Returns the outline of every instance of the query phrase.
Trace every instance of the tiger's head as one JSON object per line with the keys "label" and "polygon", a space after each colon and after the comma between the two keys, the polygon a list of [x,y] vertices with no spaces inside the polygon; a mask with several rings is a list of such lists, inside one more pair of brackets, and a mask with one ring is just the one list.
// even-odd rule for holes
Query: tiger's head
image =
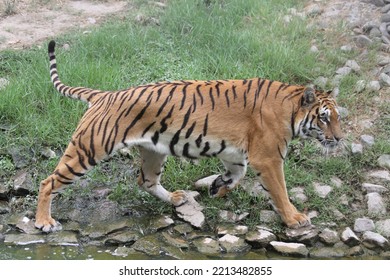
{"label": "tiger's head", "polygon": [[303,138],[314,138],[318,140],[326,150],[331,150],[337,147],[343,138],[343,135],[340,126],[340,115],[336,101],[333,92],[325,92],[317,91],[311,88],[306,88],[301,99],[301,108],[298,113],[300,116],[298,122],[297,121],[298,126],[295,134]]}

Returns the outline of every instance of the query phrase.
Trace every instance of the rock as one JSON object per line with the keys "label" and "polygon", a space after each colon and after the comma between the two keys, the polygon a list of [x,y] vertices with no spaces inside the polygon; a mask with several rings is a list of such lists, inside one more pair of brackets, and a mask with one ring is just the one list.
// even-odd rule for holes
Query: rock
{"label": "rock", "polygon": [[9,188],[4,184],[2,183],[4,182],[0,182],[0,199],[3,200],[7,200],[9,196],[10,190],[9,192]]}
{"label": "rock", "polygon": [[7,201],[0,201],[0,215],[10,213],[11,210],[9,205]]}
{"label": "rock", "polygon": [[345,256],[345,253],[343,249],[339,248],[326,247],[322,247],[320,248],[315,248],[310,251],[310,256],[311,258],[320,259],[328,259],[341,258]]}
{"label": "rock", "polygon": [[342,187],[343,183],[343,181],[339,178],[335,176],[332,176],[334,177],[330,177],[332,178],[330,179],[333,186],[338,188]]}
{"label": "rock", "polygon": [[188,243],[184,240],[181,238],[175,237],[170,234],[167,232],[163,232],[162,234],[165,239],[165,240],[168,244],[181,249],[188,249],[189,247]]}
{"label": "rock", "polygon": [[13,147],[8,150],[8,153],[11,155],[15,168],[19,169],[27,167],[30,164],[31,160],[31,151],[26,148]]}
{"label": "rock", "polygon": [[346,118],[349,114],[348,109],[344,107],[338,106],[338,108],[341,118]]}
{"label": "rock", "polygon": [[276,241],[277,237],[271,232],[266,230],[260,229],[259,229],[255,231],[251,231],[246,234],[246,241],[255,248],[258,248],[265,247],[272,241]]}
{"label": "rock", "polygon": [[275,241],[271,241],[270,244],[276,251],[283,254],[288,255],[303,257],[307,257],[309,252],[305,245],[300,243],[290,243]]}
{"label": "rock", "polygon": [[328,82],[328,78],[324,77],[325,76],[321,76],[319,77],[314,80],[314,84],[320,88],[325,89],[326,86]]}
{"label": "rock", "polygon": [[386,22],[384,23],[390,22],[390,14],[384,13],[386,14],[382,14],[381,17],[381,22]]}
{"label": "rock", "polygon": [[365,247],[372,249],[376,247],[379,247],[383,249],[388,247],[389,246],[389,242],[386,238],[379,234],[371,231],[365,231],[362,237],[362,242]]}
{"label": "rock", "polygon": [[372,38],[378,37],[381,37],[382,34],[379,28],[378,27],[374,27],[370,30],[369,35]]}
{"label": "rock", "polygon": [[190,224],[186,223],[182,223],[184,224],[181,224],[174,226],[174,230],[183,235],[187,235],[189,233],[193,232],[194,229],[193,228]]}
{"label": "rock", "polygon": [[351,52],[353,48],[351,47],[353,46],[348,45],[344,45],[340,47],[340,50],[344,52]]}
{"label": "rock", "polygon": [[374,137],[370,135],[361,135],[360,139],[363,145],[367,147],[370,147],[374,145],[375,141]]}
{"label": "rock", "polygon": [[286,229],[285,233],[288,240],[303,243],[312,246],[318,239],[319,230],[313,226],[312,225],[310,226],[304,227],[296,229]]}
{"label": "rock", "polygon": [[290,190],[291,195],[291,199],[293,202],[304,203],[308,201],[308,199],[306,195],[304,193],[304,188],[302,187],[295,187]]}
{"label": "rock", "polygon": [[385,168],[390,169],[390,155],[388,154],[385,154],[381,155],[378,159],[378,165],[381,167]]}
{"label": "rock", "polygon": [[233,235],[227,234],[220,238],[219,239],[219,243],[222,249],[227,253],[242,253],[247,252],[251,249],[250,245],[246,243],[244,239]]}
{"label": "rock", "polygon": [[23,245],[21,246],[33,244],[45,243],[46,242],[44,236],[42,235],[19,234],[18,234],[7,234],[5,235],[4,244],[7,245]]}
{"label": "rock", "polygon": [[323,9],[319,6],[321,5],[315,4],[311,4],[304,8],[305,12],[305,14],[310,17],[314,17],[322,13],[323,11]]}
{"label": "rock", "polygon": [[13,189],[16,195],[23,196],[24,196],[34,191],[34,186],[31,175],[25,171],[24,170],[20,170],[14,177],[14,185]]}
{"label": "rock", "polygon": [[146,255],[141,252],[139,252],[135,250],[132,248],[125,247],[123,246],[124,247],[119,247],[112,252],[112,255],[115,256],[126,257],[130,255],[132,259],[137,259],[142,260],[140,259],[145,259]]}
{"label": "rock", "polygon": [[224,235],[228,234],[233,235],[244,235],[248,232],[248,228],[247,226],[239,225],[222,225],[217,227],[217,234],[220,235]]}
{"label": "rock", "polygon": [[375,229],[375,226],[373,220],[366,218],[358,218],[355,220],[354,227],[354,231],[356,232],[360,232],[371,231]]}
{"label": "rock", "polygon": [[360,80],[356,82],[355,87],[356,92],[360,93],[361,92],[366,88],[366,81],[362,80]]}
{"label": "rock", "polygon": [[134,231],[123,231],[119,232],[116,232],[109,235],[104,239],[104,244],[107,245],[130,245],[132,244],[139,239],[140,235],[138,232]]}
{"label": "rock", "polygon": [[166,215],[163,215],[161,216],[151,220],[148,229],[149,227],[149,232],[151,232],[153,233],[166,228],[174,224],[174,222],[172,218],[170,216]]}
{"label": "rock", "polygon": [[378,7],[382,7],[386,5],[385,4],[384,0],[368,0],[368,2],[373,4]]}
{"label": "rock", "polygon": [[372,171],[367,174],[368,177],[371,178],[375,179],[379,181],[390,182],[390,175],[389,171],[385,170],[378,170],[376,171]]}
{"label": "rock", "polygon": [[336,70],[336,74],[337,74],[343,77],[346,76],[351,73],[352,69],[349,67],[342,67]]}
{"label": "rock", "polygon": [[352,71],[357,73],[360,72],[361,68],[355,60],[349,60],[345,63],[345,67],[347,67],[351,69],[352,69]]}
{"label": "rock", "polygon": [[235,223],[241,221],[246,218],[249,214],[248,212],[243,212],[245,213],[239,214],[240,215],[234,213],[230,211],[224,210],[219,211],[219,213],[220,218],[223,220],[223,221]]}
{"label": "rock", "polygon": [[91,223],[86,227],[81,229],[81,235],[83,236],[87,236],[91,239],[101,239],[112,233],[117,232],[124,230],[128,228],[132,228],[136,222],[129,219],[120,218],[120,219],[109,221],[103,222],[105,223],[99,222],[94,223],[96,222]]}
{"label": "rock", "polygon": [[271,223],[280,222],[281,220],[280,216],[278,214],[271,210],[261,210],[260,213],[260,222],[265,223]]}
{"label": "rock", "polygon": [[356,234],[348,227],[341,233],[341,240],[346,244],[349,246],[354,246],[359,244],[360,242],[360,241]]}
{"label": "rock", "polygon": [[157,235],[149,235],[143,237],[139,239],[130,247],[136,251],[141,252],[150,256],[158,256],[162,253],[161,246],[161,241],[158,239]]}
{"label": "rock", "polygon": [[318,53],[319,51],[318,47],[314,45],[310,47],[310,52],[314,53]]}
{"label": "rock", "polygon": [[220,253],[221,252],[221,248],[220,247],[219,242],[211,238],[201,238],[194,240],[193,245],[194,243],[194,245],[200,253],[207,255],[216,255]]}
{"label": "rock", "polygon": [[380,66],[386,66],[384,65],[390,64],[390,57],[388,56],[378,56],[377,59],[377,65]]}
{"label": "rock", "polygon": [[385,237],[388,238],[390,238],[390,219],[386,219],[388,220],[381,220],[376,222],[375,225],[378,233],[379,233]]}
{"label": "rock", "polygon": [[381,73],[379,77],[379,82],[380,80],[381,85],[388,87],[390,86],[390,76],[386,75],[388,74],[382,73]]}
{"label": "rock", "polygon": [[314,190],[317,195],[322,198],[326,198],[333,189],[333,188],[327,185],[322,185],[318,183],[314,183]]}
{"label": "rock", "polygon": [[363,183],[362,186],[362,190],[366,193],[370,193],[374,192],[379,193],[384,193],[388,192],[388,189],[385,187],[380,185],[368,183]]}
{"label": "rock", "polygon": [[381,8],[381,12],[384,13],[386,13],[390,11],[390,4],[387,4]]}
{"label": "rock", "polygon": [[378,193],[374,192],[372,193],[368,193],[366,196],[367,201],[368,213],[371,215],[382,215],[386,214],[386,204],[385,206],[382,196]]}
{"label": "rock", "polygon": [[30,219],[26,217],[22,217],[24,218],[19,219],[15,226],[16,226],[16,228],[22,232],[29,234],[37,234],[41,233],[41,231],[35,227],[33,220]]}
{"label": "rock", "polygon": [[50,148],[46,147],[41,150],[41,154],[44,158],[48,159],[52,159],[57,157],[56,153],[52,150]]}
{"label": "rock", "polygon": [[3,78],[0,78],[0,90],[2,90],[6,88],[9,84],[10,83],[7,79]]}
{"label": "rock", "polygon": [[371,92],[376,92],[380,90],[381,86],[380,87],[380,82],[378,81],[371,81],[367,84],[366,89]]}
{"label": "rock", "polygon": [[360,48],[364,48],[369,46],[373,44],[373,42],[370,38],[365,35],[359,35],[355,37],[355,42],[357,46],[358,47]]}
{"label": "rock", "polygon": [[187,192],[188,199],[187,202],[180,206],[176,207],[176,209],[177,215],[185,221],[189,222],[192,226],[199,228],[201,228],[205,223],[205,217],[203,213],[202,212],[203,208],[193,197],[200,194],[197,192]]}
{"label": "rock", "polygon": [[329,245],[332,245],[340,241],[340,239],[337,232],[333,230],[331,230],[327,228],[323,229],[319,235],[320,240],[325,243]]}
{"label": "rock", "polygon": [[67,231],[59,231],[61,232],[57,232],[49,234],[47,238],[47,242],[51,245],[60,246],[79,246],[79,244],[76,233]]}

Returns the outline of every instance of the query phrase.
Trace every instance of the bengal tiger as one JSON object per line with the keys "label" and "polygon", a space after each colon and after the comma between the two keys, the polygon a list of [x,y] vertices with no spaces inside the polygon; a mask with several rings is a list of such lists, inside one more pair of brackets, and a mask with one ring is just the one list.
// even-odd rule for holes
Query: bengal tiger
{"label": "bengal tiger", "polygon": [[186,202],[187,196],[184,190],[168,191],[160,183],[163,165],[168,155],[194,159],[209,157],[218,157],[226,168],[224,174],[212,175],[196,182],[208,186],[209,194],[214,197],[222,197],[236,186],[245,174],[249,164],[255,171],[262,186],[268,191],[283,222],[290,228],[295,228],[310,225],[310,220],[304,213],[300,213],[289,200],[285,182],[283,166],[289,143],[295,137],[315,137],[324,147],[332,148],[338,145],[342,139],[339,111],[334,97],[331,93],[319,91],[312,88],[259,78],[236,80],[185,80],[148,84],[117,91],[104,91],[81,87],[67,86],[60,81],[58,73],[55,52],[55,42],[51,41],[48,45],[51,81],[58,92],[65,96],[87,102],[89,106],[78,125],[68,146],[53,173],[41,182],[39,190],[35,226],[46,232],[60,230],[62,226],[51,217],[51,199],[63,186],[71,184],[100,162],[122,147],[138,146],[142,160],[138,180],[139,186],[156,197],[175,206],[179,206]]}

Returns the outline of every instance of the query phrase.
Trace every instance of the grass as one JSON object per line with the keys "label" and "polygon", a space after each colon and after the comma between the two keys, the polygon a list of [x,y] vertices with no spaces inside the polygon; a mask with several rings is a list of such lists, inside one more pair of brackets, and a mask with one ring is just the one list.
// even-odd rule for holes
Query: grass
{"label": "grass", "polygon": [[[352,57],[353,53],[343,53],[337,48],[328,45],[320,32],[313,30],[308,32],[305,19],[294,16],[289,24],[282,19],[291,7],[299,7],[303,2],[296,0],[220,0],[170,1],[167,8],[163,9],[145,0],[138,0],[133,3],[135,11],[125,15],[121,20],[115,18],[85,34],[78,32],[57,37],[57,63],[62,80],[69,85],[105,89],[119,89],[160,80],[245,78],[258,76],[296,84],[308,84],[319,76],[331,77],[335,70]],[[37,152],[36,165],[33,169],[36,186],[53,170],[58,159],[44,159],[39,152],[45,146],[61,153],[65,148],[81,116],[86,108],[85,104],[59,96],[54,90],[49,79],[46,43],[42,48],[34,47],[28,50],[0,52],[0,76],[10,81],[10,85],[0,91],[0,127],[8,127],[0,131],[0,175],[3,181],[12,180],[12,175],[15,171],[8,153],[10,148],[27,147]],[[295,141],[291,144],[289,155],[285,165],[287,187],[305,186],[310,202],[298,205],[301,211],[306,208],[319,210],[320,216],[317,221],[333,221],[332,209],[337,209],[345,214],[352,214],[348,208],[342,206],[338,198],[343,192],[353,197],[353,191],[362,181],[362,171],[376,167],[376,160],[382,153],[390,153],[390,145],[387,138],[390,133],[389,104],[380,104],[380,122],[375,131],[377,140],[375,146],[360,156],[318,157],[319,150],[314,143]],[[112,186],[111,199],[149,209],[155,212],[164,213],[172,211],[171,207],[135,188],[136,173],[125,172],[136,166],[137,157],[135,153],[129,158],[117,155],[114,161],[103,163],[87,175],[95,186]],[[203,192],[201,199],[206,208],[206,216],[211,224],[218,223],[218,209],[225,209],[238,213],[248,211],[250,214],[245,223],[253,227],[259,220],[259,209],[271,209],[263,197],[253,198],[241,190],[235,190],[228,199],[212,200]],[[222,165],[216,160],[203,160],[197,165],[174,158],[168,158],[162,183],[169,189],[190,189],[193,182],[200,177],[222,171]],[[357,95],[354,91],[355,81],[362,78],[358,73],[341,80],[339,104],[350,109],[350,116],[343,122],[347,123],[361,112],[370,113],[371,107],[361,107],[361,101],[372,105],[372,95],[366,91]],[[312,182],[328,183],[333,175],[343,180],[343,187],[332,194],[329,198],[321,199],[313,192]],[[308,52],[313,41],[322,42],[320,53]],[[156,20],[137,20],[136,14]],[[65,43],[70,45],[69,50],[61,47]],[[253,175],[249,169],[249,179],[253,179]]]}

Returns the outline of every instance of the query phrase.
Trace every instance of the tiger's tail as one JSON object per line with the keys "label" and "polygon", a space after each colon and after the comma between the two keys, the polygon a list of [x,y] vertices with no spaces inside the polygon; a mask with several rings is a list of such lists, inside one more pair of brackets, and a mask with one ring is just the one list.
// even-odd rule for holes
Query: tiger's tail
{"label": "tiger's tail", "polygon": [[90,103],[93,96],[95,96],[98,92],[98,91],[83,87],[73,87],[67,86],[61,82],[58,75],[56,59],[55,52],[55,46],[56,44],[54,40],[49,42],[48,48],[48,52],[50,65],[50,74],[51,80],[56,90],[63,95],[70,98],[79,100]]}

